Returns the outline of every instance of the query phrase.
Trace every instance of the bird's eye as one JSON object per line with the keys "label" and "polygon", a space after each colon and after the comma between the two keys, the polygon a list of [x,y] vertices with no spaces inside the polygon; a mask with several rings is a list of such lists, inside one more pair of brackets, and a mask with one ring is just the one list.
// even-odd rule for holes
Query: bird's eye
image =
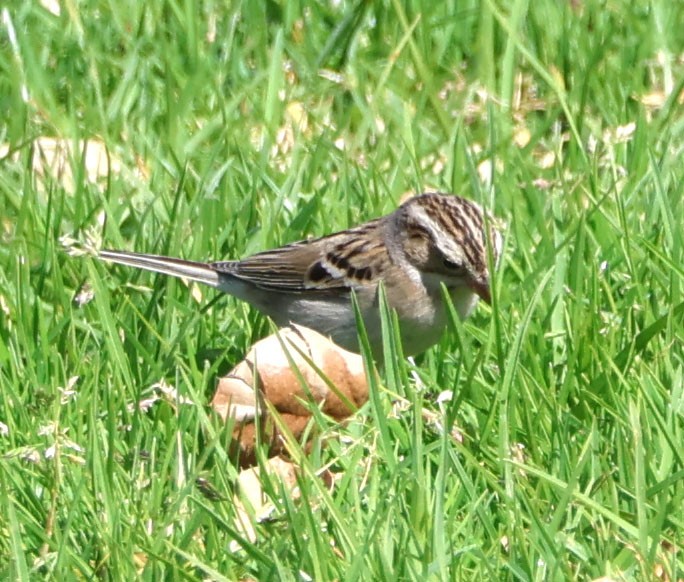
{"label": "bird's eye", "polygon": [[443,265],[449,270],[455,272],[461,272],[465,269],[461,263],[453,261],[447,258],[443,258]]}

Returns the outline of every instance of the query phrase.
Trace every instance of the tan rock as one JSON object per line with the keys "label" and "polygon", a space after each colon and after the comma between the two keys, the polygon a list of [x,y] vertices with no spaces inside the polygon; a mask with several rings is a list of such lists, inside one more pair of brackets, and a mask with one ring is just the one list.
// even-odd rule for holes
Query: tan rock
{"label": "tan rock", "polygon": [[[233,436],[241,467],[255,465],[255,448],[258,440],[268,445],[270,456],[285,453],[285,442],[281,434],[280,421],[298,439],[302,436],[311,417],[310,406],[317,405],[323,413],[337,420],[344,420],[368,399],[368,388],[362,357],[341,348],[320,334],[302,326],[292,325],[256,343],[241,362],[227,376],[220,379],[211,405],[225,421],[234,420]],[[279,419],[274,419],[269,413],[267,403],[277,412]]]}

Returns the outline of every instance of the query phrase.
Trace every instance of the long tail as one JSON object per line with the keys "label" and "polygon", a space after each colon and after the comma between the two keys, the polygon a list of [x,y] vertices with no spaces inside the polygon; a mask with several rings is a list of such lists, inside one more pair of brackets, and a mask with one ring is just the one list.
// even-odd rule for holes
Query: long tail
{"label": "long tail", "polygon": [[102,250],[99,254],[99,258],[115,263],[192,280],[215,287],[219,287],[219,274],[205,263],[191,261],[161,256],[109,250]]}

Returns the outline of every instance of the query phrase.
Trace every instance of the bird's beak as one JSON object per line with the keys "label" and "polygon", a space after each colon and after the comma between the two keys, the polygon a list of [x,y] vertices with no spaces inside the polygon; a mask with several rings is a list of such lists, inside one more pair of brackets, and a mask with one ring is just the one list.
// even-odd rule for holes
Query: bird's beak
{"label": "bird's beak", "polygon": [[484,301],[488,304],[491,304],[491,294],[489,282],[488,278],[483,278],[483,279],[475,281],[471,283],[470,288]]}

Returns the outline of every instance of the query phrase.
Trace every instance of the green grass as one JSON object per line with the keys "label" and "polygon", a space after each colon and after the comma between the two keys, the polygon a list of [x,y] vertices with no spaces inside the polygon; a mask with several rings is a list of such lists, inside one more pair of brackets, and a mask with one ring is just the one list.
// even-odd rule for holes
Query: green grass
{"label": "green grass", "polygon": [[[0,142],[9,146],[0,157],[0,533],[0,579],[187,579],[444,580],[681,579],[684,575],[684,234],[684,111],[680,95],[684,84],[684,5],[679,2],[536,2],[389,0],[382,2],[64,2],[58,17],[31,1],[0,8]],[[506,254],[496,276],[493,308],[481,307],[413,365],[391,356],[368,404],[347,427],[324,426],[329,441],[301,462],[300,499],[293,499],[273,477],[263,484],[276,508],[252,544],[237,533],[232,498],[236,474],[225,453],[229,434],[206,408],[218,375],[232,367],[269,324],[245,306],[205,289],[197,299],[182,283],[67,255],[60,238],[199,259],[242,256],[275,245],[340,229],[392,210],[405,192],[436,188],[478,199],[506,222]],[[41,135],[71,140],[72,185],[34,167]],[[105,143],[117,169],[96,183],[88,181],[78,140],[96,138]],[[162,378],[189,401],[164,397],[144,413],[135,406]],[[341,476],[332,492],[314,475],[328,464]],[[207,478],[223,499],[211,501],[195,485],[196,477]],[[73,300],[87,285],[95,297],[81,306]],[[439,426],[425,420],[422,410],[438,413]],[[496,169],[490,182],[480,178],[487,165]],[[459,427],[463,442],[452,439],[450,428]]]}

